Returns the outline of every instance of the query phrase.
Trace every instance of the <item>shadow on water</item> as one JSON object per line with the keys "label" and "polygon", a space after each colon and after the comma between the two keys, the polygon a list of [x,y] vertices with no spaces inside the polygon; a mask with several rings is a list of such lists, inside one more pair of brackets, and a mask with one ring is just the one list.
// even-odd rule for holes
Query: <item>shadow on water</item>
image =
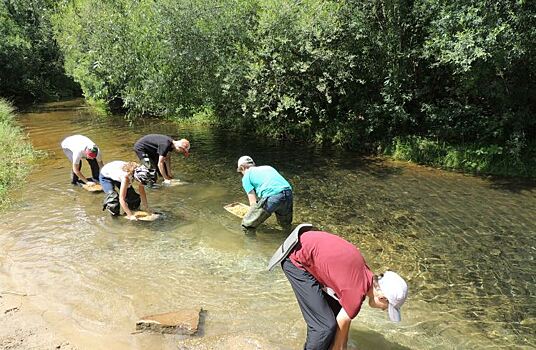
{"label": "shadow on water", "polygon": [[387,339],[380,333],[372,331],[358,330],[352,330],[352,339],[358,344],[354,349],[349,345],[349,350],[353,349],[366,350],[384,349],[399,350],[410,350],[411,348],[406,347],[393,342]]}
{"label": "shadow on water", "polygon": [[53,102],[44,104],[34,104],[26,106],[20,109],[19,113],[46,113],[63,112],[67,112],[71,113],[77,110],[87,110],[87,108],[84,104],[84,99],[80,98],[66,101]]}
{"label": "shadow on water", "polygon": [[220,151],[202,155],[206,159],[219,164],[224,162],[235,166],[237,159],[243,155],[251,155],[258,165],[268,164],[284,171],[286,175],[317,176],[322,176],[322,173],[327,173],[335,167],[351,172],[357,172],[366,173],[378,179],[383,179],[400,174],[401,170],[395,167],[385,165],[382,160],[368,157],[344,150],[340,150],[327,146],[321,146],[309,144],[297,144],[287,141],[278,141],[249,137],[241,138],[230,130],[211,130],[212,135],[211,139],[203,141],[196,140],[197,145],[192,145],[192,149],[199,148],[204,149],[208,147],[215,150],[226,150],[222,155]]}
{"label": "shadow on water", "polygon": [[486,178],[491,182],[490,188],[498,190],[507,191],[513,193],[520,193],[524,191],[532,191],[536,189],[536,180],[520,179],[514,179],[491,177]]}

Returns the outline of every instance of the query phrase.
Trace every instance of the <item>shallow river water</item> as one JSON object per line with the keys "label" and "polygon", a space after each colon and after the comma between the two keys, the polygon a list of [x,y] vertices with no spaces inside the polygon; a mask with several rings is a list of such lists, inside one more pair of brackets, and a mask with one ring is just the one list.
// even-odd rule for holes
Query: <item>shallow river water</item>
{"label": "shallow river water", "polygon": [[[244,237],[239,228],[240,220],[224,210],[222,206],[235,201],[247,202],[235,170],[238,157],[247,153],[260,164],[272,164],[292,183],[295,195],[295,223],[310,222],[320,228],[340,235],[359,246],[373,271],[396,270],[409,281],[410,295],[403,309],[403,321],[398,325],[390,324],[385,313],[365,306],[352,325],[349,346],[356,349],[503,349],[536,348],[536,182],[488,179],[360,157],[352,153],[321,149],[304,144],[274,143],[198,126],[180,128],[161,120],[147,120],[130,125],[121,118],[102,120],[91,116],[80,100],[41,106],[31,113],[22,114],[20,120],[34,146],[49,155],[38,162],[12,208],[0,220],[0,273],[17,291],[24,291],[55,329],[83,349],[301,349],[305,335],[305,326],[290,286],[279,268],[269,274],[265,268],[270,256],[285,237],[272,218],[258,232],[255,238]],[[114,160],[137,160],[131,145],[145,133],[164,133],[190,139],[192,146],[190,159],[174,154],[172,164],[175,175],[189,185],[147,190],[150,207],[165,214],[165,220],[151,222],[130,222],[123,218],[113,219],[100,209],[103,195],[90,193],[69,184],[70,165],[58,145],[65,136],[84,133],[100,146],[105,163]],[[192,338],[132,333],[140,316],[200,306],[206,311],[200,336]]]}

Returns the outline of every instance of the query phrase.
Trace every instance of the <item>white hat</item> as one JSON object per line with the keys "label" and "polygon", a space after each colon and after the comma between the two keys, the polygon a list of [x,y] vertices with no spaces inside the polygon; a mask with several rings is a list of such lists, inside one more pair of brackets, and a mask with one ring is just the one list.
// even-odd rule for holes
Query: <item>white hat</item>
{"label": "white hat", "polygon": [[243,156],[239,158],[237,164],[237,171],[240,172],[240,168],[241,166],[246,164],[255,166],[255,163],[251,157],[249,156]]}
{"label": "white hat", "polygon": [[190,143],[187,139],[179,139],[177,143],[177,149],[184,154],[184,157],[189,157]]}
{"label": "white hat", "polygon": [[407,283],[405,281],[401,276],[396,273],[392,271],[386,271],[383,275],[378,281],[380,288],[384,295],[389,301],[388,312],[390,320],[394,322],[400,322],[401,318],[401,314],[400,309],[407,297],[408,289]]}

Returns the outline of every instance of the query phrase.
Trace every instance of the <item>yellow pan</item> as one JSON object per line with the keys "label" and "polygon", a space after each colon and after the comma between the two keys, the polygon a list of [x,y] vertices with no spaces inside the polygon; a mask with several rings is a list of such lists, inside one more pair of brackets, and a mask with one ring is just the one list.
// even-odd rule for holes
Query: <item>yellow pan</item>
{"label": "yellow pan", "polygon": [[228,211],[234,215],[240,218],[242,218],[246,215],[250,208],[248,205],[239,202],[235,202],[224,206],[224,209]]}
{"label": "yellow pan", "polygon": [[162,183],[162,186],[167,187],[181,186],[184,185],[188,184],[188,182],[182,181],[178,179],[173,179],[169,181],[171,182],[166,183]]}
{"label": "yellow pan", "polygon": [[[161,217],[162,216],[161,213],[154,213],[150,214],[144,211],[135,211],[134,214],[138,220],[143,221],[153,221]],[[125,218],[127,217],[125,216],[124,216]]]}
{"label": "yellow pan", "polygon": [[90,192],[99,192],[103,191],[102,186],[100,184],[96,184],[92,185],[85,184],[81,186],[86,190]]}

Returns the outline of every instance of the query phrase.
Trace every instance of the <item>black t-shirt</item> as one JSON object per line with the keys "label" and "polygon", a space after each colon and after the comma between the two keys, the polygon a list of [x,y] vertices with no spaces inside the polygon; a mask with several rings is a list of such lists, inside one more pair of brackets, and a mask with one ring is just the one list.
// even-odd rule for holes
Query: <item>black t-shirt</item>
{"label": "black t-shirt", "polygon": [[134,146],[134,150],[147,153],[150,156],[156,156],[160,155],[166,157],[169,151],[173,150],[173,139],[169,136],[158,134],[149,134],[144,136],[137,141]]}

